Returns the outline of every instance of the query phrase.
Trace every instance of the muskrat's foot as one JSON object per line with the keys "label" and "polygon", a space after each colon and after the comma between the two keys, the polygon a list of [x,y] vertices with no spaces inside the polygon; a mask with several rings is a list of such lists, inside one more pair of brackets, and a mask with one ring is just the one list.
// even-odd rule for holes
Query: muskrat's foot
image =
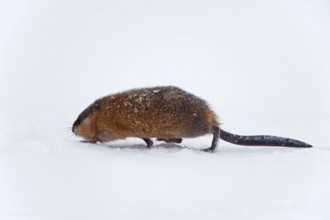
{"label": "muskrat's foot", "polygon": [[182,138],[172,139],[168,139],[158,138],[155,140],[159,141],[163,141],[167,143],[181,143],[182,142]]}
{"label": "muskrat's foot", "polygon": [[80,142],[85,143],[91,143],[95,144],[98,142],[96,140],[92,139],[90,140],[83,140]]}
{"label": "muskrat's foot", "polygon": [[212,142],[211,147],[201,150],[205,152],[209,152],[213,153],[216,148],[217,147],[220,135],[220,128],[216,126],[214,126],[213,129],[212,135],[213,133],[213,138]]}
{"label": "muskrat's foot", "polygon": [[142,138],[146,143],[148,148],[149,148],[153,145],[153,141],[151,139],[147,138]]}
{"label": "muskrat's foot", "polygon": [[214,153],[215,148],[209,147],[211,148],[202,149],[203,153],[204,152]]}

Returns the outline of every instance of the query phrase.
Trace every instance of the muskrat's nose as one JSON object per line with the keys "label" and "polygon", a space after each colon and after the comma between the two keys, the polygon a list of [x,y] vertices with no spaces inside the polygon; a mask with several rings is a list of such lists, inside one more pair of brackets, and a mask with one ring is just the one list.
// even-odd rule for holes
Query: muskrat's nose
{"label": "muskrat's nose", "polygon": [[76,127],[74,126],[72,126],[72,132],[75,133]]}

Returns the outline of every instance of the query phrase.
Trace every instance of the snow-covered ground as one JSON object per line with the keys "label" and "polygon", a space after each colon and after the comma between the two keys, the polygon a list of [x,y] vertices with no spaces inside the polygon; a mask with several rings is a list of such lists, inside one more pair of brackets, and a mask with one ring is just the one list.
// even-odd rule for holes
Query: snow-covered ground
{"label": "snow-covered ground", "polygon": [[[0,1],[0,220],[101,219],[271,219],[330,220],[330,145],[328,140],[330,128],[330,6],[327,1],[295,1],[291,0],[261,1],[170,0],[166,1],[139,0],[85,1],[27,1]],[[78,114],[95,99],[108,94],[136,87],[154,86],[157,85],[176,85],[207,100],[220,117],[224,128],[234,133],[245,134],[269,134],[292,137],[315,145],[310,149],[270,148],[264,147],[240,147],[222,141],[214,154],[197,151],[210,145],[212,136],[185,140],[179,145],[157,143],[152,149],[146,149],[143,141],[131,138],[106,144],[84,144],[71,134],[71,127]]]}

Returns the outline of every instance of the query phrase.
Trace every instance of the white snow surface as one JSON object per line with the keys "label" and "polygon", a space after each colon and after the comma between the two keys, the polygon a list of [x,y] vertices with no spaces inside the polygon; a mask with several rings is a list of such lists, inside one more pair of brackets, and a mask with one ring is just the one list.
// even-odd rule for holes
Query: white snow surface
{"label": "white snow surface", "polygon": [[[33,0],[29,1],[17,0],[13,1],[0,1],[0,214],[0,220],[115,219],[251,219],[330,220],[330,145],[328,140],[330,128],[330,5],[326,0],[302,1],[289,0],[263,1],[170,0],[166,1],[136,0],[86,1],[69,0],[47,1]],[[172,85],[180,87],[206,100],[219,116],[224,129],[239,134],[268,134],[290,137],[315,145],[310,149],[304,149],[237,146],[221,141],[215,153],[204,153],[197,149],[210,147],[212,136],[184,140],[182,144],[163,144],[156,141],[154,147],[146,149],[144,141],[134,138],[96,145],[83,143],[71,133],[72,123],[81,111],[99,97],[129,89],[159,85]]]}

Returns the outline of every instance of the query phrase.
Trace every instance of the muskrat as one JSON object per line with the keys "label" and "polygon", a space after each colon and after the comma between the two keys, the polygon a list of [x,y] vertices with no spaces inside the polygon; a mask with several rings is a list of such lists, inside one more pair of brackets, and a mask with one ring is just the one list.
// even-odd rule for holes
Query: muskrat
{"label": "muskrat", "polygon": [[84,138],[86,142],[94,143],[99,142],[106,142],[121,139],[128,137],[135,137],[143,139],[146,143],[148,148],[154,144],[151,138],[169,143],[181,143],[182,138],[192,138],[211,133],[213,137],[211,146],[203,151],[214,151],[217,146],[219,138],[231,143],[240,145],[257,146],[271,146],[308,148],[313,146],[306,143],[293,139],[274,136],[263,135],[253,136],[243,136],[230,133],[221,129],[217,115],[212,111],[206,101],[196,96],[177,87],[171,86],[165,86],[161,87],[157,87],[134,89],[111,95],[98,99],[84,110],[78,117],[74,123],[71,131],[76,135]]}

